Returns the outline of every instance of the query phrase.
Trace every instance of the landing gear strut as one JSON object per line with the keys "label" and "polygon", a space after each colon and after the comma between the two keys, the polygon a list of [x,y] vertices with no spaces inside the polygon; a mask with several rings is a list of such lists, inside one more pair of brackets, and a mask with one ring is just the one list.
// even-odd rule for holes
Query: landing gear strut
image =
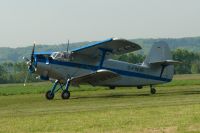
{"label": "landing gear strut", "polygon": [[[66,88],[64,89],[63,90],[64,84],[61,84],[57,79],[55,82],[51,90],[47,91],[45,96],[47,96],[45,97],[49,100],[52,100],[54,97],[55,93],[59,91],[60,89],[64,92],[61,93],[61,98],[64,99],[69,99],[70,97],[70,92],[68,91],[70,83],[70,79],[68,79],[66,84]],[[60,86],[57,90],[56,88],[59,83],[59,87]]]}
{"label": "landing gear strut", "polygon": [[70,92],[68,91],[70,83],[70,79],[68,79],[66,85],[66,89],[64,90],[63,91],[61,95],[62,99],[69,99],[70,97]]}
{"label": "landing gear strut", "polygon": [[151,94],[156,94],[156,90],[151,84],[150,86],[150,90]]}

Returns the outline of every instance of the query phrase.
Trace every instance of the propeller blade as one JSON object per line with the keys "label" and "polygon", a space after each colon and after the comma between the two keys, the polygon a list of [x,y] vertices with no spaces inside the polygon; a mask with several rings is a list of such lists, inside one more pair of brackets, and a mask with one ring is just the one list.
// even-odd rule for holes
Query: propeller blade
{"label": "propeller blade", "polygon": [[27,57],[23,56],[23,60],[27,62],[30,61]]}
{"label": "propeller blade", "polygon": [[27,73],[24,81],[24,85],[25,87],[29,76],[31,73],[36,71],[36,69],[34,65],[33,66],[34,58],[35,46],[35,42],[34,42],[31,54],[31,59],[29,60],[28,58],[24,57],[22,58],[28,62],[25,63],[27,63],[29,71]]}
{"label": "propeller blade", "polygon": [[29,72],[27,72],[24,82],[24,88],[26,86],[27,80],[29,76]]}
{"label": "propeller blade", "polygon": [[34,43],[31,55],[31,62],[32,64],[34,60],[34,56],[35,46],[35,41]]}

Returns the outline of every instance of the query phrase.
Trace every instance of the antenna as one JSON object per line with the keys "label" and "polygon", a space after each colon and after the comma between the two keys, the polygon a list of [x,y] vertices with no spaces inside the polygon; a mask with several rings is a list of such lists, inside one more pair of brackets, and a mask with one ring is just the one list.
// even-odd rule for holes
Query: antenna
{"label": "antenna", "polygon": [[67,54],[69,50],[69,39],[68,41],[67,50]]}

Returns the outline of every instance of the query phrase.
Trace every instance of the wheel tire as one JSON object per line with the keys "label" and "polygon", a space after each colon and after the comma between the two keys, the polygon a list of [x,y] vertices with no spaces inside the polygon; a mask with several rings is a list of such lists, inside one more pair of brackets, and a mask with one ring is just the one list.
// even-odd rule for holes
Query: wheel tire
{"label": "wheel tire", "polygon": [[155,88],[151,88],[151,94],[156,94],[156,89]]}
{"label": "wheel tire", "polygon": [[114,88],[115,90],[115,86],[109,86],[109,88],[113,90]]}
{"label": "wheel tire", "polygon": [[142,89],[144,87],[142,86],[137,86],[137,89]]}
{"label": "wheel tire", "polygon": [[70,97],[70,92],[66,90],[64,90],[61,95],[62,99],[69,99]]}
{"label": "wheel tire", "polygon": [[54,94],[53,92],[52,94],[50,89],[48,92],[47,90],[45,97],[46,95],[46,99],[51,100],[54,98]]}

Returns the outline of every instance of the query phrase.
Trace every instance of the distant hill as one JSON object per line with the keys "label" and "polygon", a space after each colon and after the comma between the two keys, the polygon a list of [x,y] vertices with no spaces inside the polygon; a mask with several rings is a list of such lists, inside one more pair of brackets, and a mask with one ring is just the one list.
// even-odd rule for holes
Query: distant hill
{"label": "distant hill", "polygon": [[167,38],[151,39],[131,39],[131,41],[135,42],[141,45],[143,49],[143,50],[139,52],[146,54],[154,43],[159,41],[163,41],[167,43],[170,46],[171,50],[174,50],[178,48],[183,49],[187,49],[188,51],[195,52],[200,52],[200,37],[188,37],[184,38]]}
{"label": "distant hill", "polygon": [[[23,56],[29,57],[31,53],[32,49],[33,46],[29,46],[27,47],[12,48],[6,47],[0,47],[0,63],[7,62],[19,62],[24,61],[22,60]],[[59,45],[36,45],[36,47],[35,51],[39,52],[42,51],[66,51],[67,47],[67,44],[61,44]],[[74,43],[70,44],[69,49],[77,48],[78,47],[82,45],[84,45],[90,42],[81,42],[79,43]]]}
{"label": "distant hill", "polygon": [[[170,48],[173,50],[178,49],[176,48],[186,49],[193,52],[200,52],[200,37],[188,37],[184,38],[167,38],[149,39],[131,39],[130,41],[136,42],[137,43],[142,46],[143,49],[137,52],[143,54],[147,54],[147,53],[151,47],[154,43],[160,41],[164,41],[169,44]],[[22,61],[22,57],[25,56],[30,56],[32,46],[27,47],[12,48],[6,47],[0,47],[0,63],[5,62],[13,62]],[[67,48],[67,44],[61,44],[59,45],[37,45],[36,47],[36,51],[65,51]],[[82,42],[78,43],[74,43],[70,44],[70,49],[76,48],[83,45],[90,43],[88,42]]]}

